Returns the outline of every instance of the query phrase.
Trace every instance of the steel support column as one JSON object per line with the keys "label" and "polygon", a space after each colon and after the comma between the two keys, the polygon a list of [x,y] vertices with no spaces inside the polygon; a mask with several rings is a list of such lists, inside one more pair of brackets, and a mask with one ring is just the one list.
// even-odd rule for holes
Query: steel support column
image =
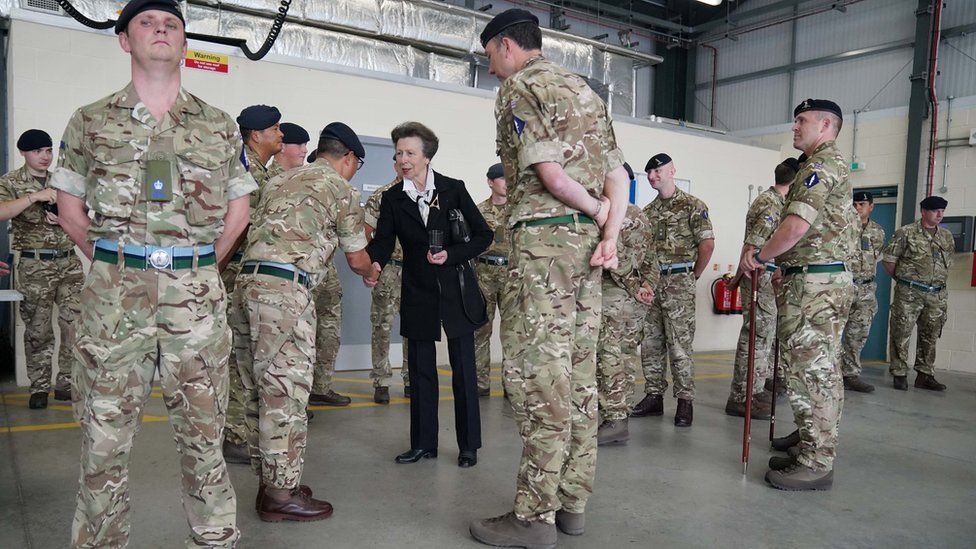
{"label": "steel support column", "polygon": [[927,80],[928,66],[931,49],[931,32],[933,3],[940,0],[919,0],[916,12],[916,25],[914,43],[914,52],[908,120],[908,132],[905,159],[904,186],[900,195],[902,205],[901,218],[901,226],[915,221],[916,204],[918,200],[918,187],[921,147],[925,121],[929,114],[929,108],[927,94]]}

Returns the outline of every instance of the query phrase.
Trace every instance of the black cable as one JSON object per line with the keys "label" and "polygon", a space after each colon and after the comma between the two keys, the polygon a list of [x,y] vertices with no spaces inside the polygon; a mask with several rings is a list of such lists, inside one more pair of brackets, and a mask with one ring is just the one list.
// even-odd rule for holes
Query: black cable
{"label": "black cable", "polygon": [[[261,48],[256,52],[250,51],[244,39],[209,35],[190,32],[186,33],[187,38],[239,48],[249,60],[256,61],[262,59],[271,49],[279,36],[291,4],[293,0],[280,0],[278,11],[274,18],[268,34]],[[69,15],[78,22],[88,27],[101,30],[109,29],[115,26],[116,20],[95,21],[82,14],[67,0],[57,0],[60,7]]]}

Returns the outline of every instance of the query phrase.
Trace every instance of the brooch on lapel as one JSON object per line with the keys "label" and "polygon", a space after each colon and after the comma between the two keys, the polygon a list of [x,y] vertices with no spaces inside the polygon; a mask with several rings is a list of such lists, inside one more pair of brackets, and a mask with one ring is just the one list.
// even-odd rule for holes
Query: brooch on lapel
{"label": "brooch on lapel", "polygon": [[432,200],[428,204],[429,208],[432,209],[439,209],[439,194],[435,194],[435,195]]}

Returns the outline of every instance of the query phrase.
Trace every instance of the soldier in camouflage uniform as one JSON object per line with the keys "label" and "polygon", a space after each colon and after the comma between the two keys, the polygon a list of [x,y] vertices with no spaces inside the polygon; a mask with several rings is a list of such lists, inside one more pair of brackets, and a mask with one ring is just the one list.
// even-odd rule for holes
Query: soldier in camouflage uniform
{"label": "soldier in camouflage uniform", "polygon": [[330,503],[312,498],[312,490],[300,484],[307,433],[306,407],[311,389],[315,351],[315,308],[312,291],[321,281],[337,247],[343,250],[351,268],[364,276],[371,275],[358,192],[348,184],[366,154],[356,134],[343,123],[331,123],[323,130],[318,144],[316,162],[289,171],[268,182],[255,213],[233,299],[236,304],[235,336],[249,343],[250,352],[237,356],[246,397],[246,420],[252,469],[260,480],[255,506],[262,521],[309,521],[325,519],[333,514]]}
{"label": "soldier in camouflage uniform", "polygon": [[240,162],[241,141],[232,118],[181,88],[179,68],[186,48],[184,17],[173,0],[134,0],[124,7],[115,26],[122,49],[132,56],[132,80],[124,89],[75,111],[64,131],[58,165],[50,185],[58,190],[59,221],[76,245],[93,261],[82,290],[72,394],[82,436],[80,487],[72,529],[72,547],[126,547],[130,531],[128,477],[130,450],[157,372],[180,456],[182,503],[191,530],[187,547],[233,547],[240,537],[236,524],[236,498],[221,452],[227,393],[227,358],[230,352],[230,334],[225,318],[225,296],[216,264],[227,257],[248,219],[248,196],[257,186]]}
{"label": "soldier in camouflage uniform", "polygon": [[[389,381],[392,376],[392,370],[389,358],[390,342],[393,321],[399,310],[400,302],[403,255],[398,241],[390,260],[384,267],[379,277],[378,283],[371,291],[370,323],[372,327],[371,338],[371,347],[372,369],[370,375],[374,389],[374,403],[389,404]],[[365,207],[365,221],[367,238],[371,240],[379,215],[381,200],[384,192],[402,180],[399,172],[394,180],[373,192],[367,200]],[[408,378],[407,351],[408,340],[404,338],[402,345],[402,357],[401,374],[404,385],[405,396],[410,397],[410,387]],[[394,170],[399,169],[394,161]]]}
{"label": "soldier in camouflage uniform", "polygon": [[917,375],[914,384],[916,388],[944,391],[947,387],[934,378],[934,369],[937,343],[947,318],[947,277],[953,260],[954,242],[951,233],[940,226],[947,203],[946,199],[936,196],[929,196],[920,202],[921,220],[898,229],[884,250],[882,259],[885,270],[897,281],[890,316],[890,372],[894,378],[894,387],[899,390],[907,390],[909,342],[914,325],[918,326],[917,348],[914,365]]}
{"label": "soldier in camouflage uniform", "polygon": [[645,265],[644,270],[658,269],[661,275],[660,282],[654,290],[655,298],[647,313],[641,351],[646,397],[633,408],[632,416],[663,415],[663,395],[667,387],[665,371],[669,362],[674,386],[673,391],[678,403],[674,419],[675,426],[691,426],[693,419],[694,382],[693,344],[696,324],[695,309],[696,282],[710,260],[714,247],[714,235],[707,207],[701,200],[677,188],[674,183],[675,167],[671,157],[664,153],[659,153],[650,159],[645,167],[649,182],[659,195],[644,208],[644,214],[653,227],[650,258],[658,263]]}
{"label": "soldier in camouflage uniform", "polygon": [[488,396],[490,392],[491,337],[492,333],[496,306],[503,312],[502,305],[506,300],[505,281],[507,277],[510,243],[504,217],[507,203],[507,188],[502,165],[498,163],[491,166],[486,175],[491,192],[490,197],[477,206],[494,235],[490,248],[479,257],[476,271],[479,285],[486,301],[488,320],[475,334],[475,345],[478,385],[479,396]]}
{"label": "soldier in camouflage uniform", "polygon": [[787,195],[780,225],[763,246],[752,255],[744,254],[740,263],[740,270],[750,273],[775,258],[783,273],[783,282],[777,296],[779,342],[789,389],[788,393],[798,429],[795,458],[773,458],[765,478],[773,487],[786,490],[826,490],[832,486],[834,461],[844,396],[841,373],[841,336],[853,299],[852,276],[845,264],[852,257],[856,243],[857,217],[853,207],[848,164],[834,142],[842,124],[841,109],[832,101],[808,99],[795,108],[793,146],[808,155]]}
{"label": "soldier in camouflage uniform", "polygon": [[18,150],[25,159],[25,165],[0,177],[0,220],[10,220],[13,237],[11,249],[20,251],[13,286],[25,296],[20,305],[20,313],[25,326],[24,348],[31,393],[29,404],[30,409],[46,408],[51,387],[54,334],[52,328],[53,305],[58,305],[58,321],[61,337],[58,356],[58,372],[54,390],[55,400],[71,401],[70,372],[74,361],[72,351],[75,339],[75,320],[79,313],[79,297],[83,275],[80,260],[74,253],[72,242],[58,224],[57,212],[45,211],[56,199],[56,190],[48,186],[49,176],[48,169],[52,160],[52,140],[46,132],[34,129],[23,133],[17,141]]}
{"label": "soldier in camouflage uniform", "polygon": [[[771,378],[773,361],[773,342],[776,335],[776,305],[772,278],[776,266],[769,264],[759,282],[756,304],[754,371],[753,401],[750,414],[753,419],[769,420],[771,413],[772,394],[764,390],[764,381]],[[775,185],[760,194],[750,206],[746,215],[744,244],[741,253],[749,255],[761,247],[778,226],[785,196],[799,168],[798,160],[790,158],[778,165],[774,171]],[[739,272],[739,285],[742,298],[743,321],[737,344],[730,393],[725,410],[726,414],[744,418],[746,397],[752,296],[750,279]]]}
{"label": "soldier in camouflage uniform", "polygon": [[[282,149],[282,134],[279,129],[280,112],[275,106],[255,105],[244,108],[237,118],[244,144],[242,162],[259,186],[259,190],[250,195],[250,212],[254,213],[263,189],[271,174],[266,166],[270,158]],[[244,423],[245,406],[242,382],[239,377],[236,356],[248,352],[247,342],[235,339],[229,361],[229,399],[226,418],[225,439],[222,451],[228,463],[245,464],[250,463],[246,440],[247,432]],[[232,295],[242,256],[242,250],[238,247],[221,274],[227,295]],[[227,317],[231,324],[240,316],[232,313],[233,301],[228,299]]]}
{"label": "soldier in camouflage uniform", "polygon": [[628,415],[629,409],[627,399],[634,389],[634,375],[640,364],[639,348],[645,314],[650,301],[641,303],[640,290],[645,283],[651,289],[659,284],[660,271],[653,269],[645,275],[641,272],[653,235],[650,223],[638,207],[632,204],[628,205],[618,244],[618,266],[611,270],[604,270],[602,280],[602,320],[597,350],[597,375],[600,422],[598,430],[598,445],[626,443],[629,439]]}
{"label": "soldier in camouflage uniform", "polygon": [[856,250],[850,264],[856,290],[849,317],[843,333],[842,342],[842,369],[844,388],[851,391],[869,393],[874,391],[874,386],[859,379],[862,368],[860,357],[861,351],[868,337],[878,305],[876,295],[877,286],[875,280],[877,264],[880,259],[886,236],[881,226],[869,218],[874,206],[871,193],[862,191],[854,194],[854,206],[860,218],[860,228]]}
{"label": "soldier in camouflage uniform", "polygon": [[279,129],[282,134],[282,146],[280,152],[274,155],[271,163],[268,167],[268,178],[274,177],[290,169],[301,166],[305,163],[307,152],[307,143],[311,140],[308,132],[302,127],[296,124],[288,122],[279,123]]}
{"label": "soldier in camouflage uniform", "polygon": [[531,547],[555,547],[557,529],[574,536],[584,533],[584,507],[592,491],[596,462],[597,403],[596,354],[602,304],[599,266],[617,267],[616,242],[626,208],[628,186],[621,152],[616,144],[611,117],[604,102],[581,79],[543,57],[538,19],[526,10],[512,9],[499,14],[486,27],[480,38],[489,59],[489,70],[503,81],[496,103],[497,147],[507,182],[508,208],[507,223],[513,233],[509,275],[514,296],[509,314],[513,316],[512,337],[522,349],[502,374],[515,413],[523,443],[513,511],[493,519],[474,521],[469,528],[473,537],[484,544]]}

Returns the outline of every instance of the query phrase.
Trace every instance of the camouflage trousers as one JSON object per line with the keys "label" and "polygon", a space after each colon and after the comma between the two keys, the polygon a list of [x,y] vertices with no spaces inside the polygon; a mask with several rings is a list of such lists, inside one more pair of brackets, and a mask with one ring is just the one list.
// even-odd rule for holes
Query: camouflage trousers
{"label": "camouflage trousers", "polygon": [[639,369],[640,361],[639,346],[647,307],[637,301],[625,290],[605,276],[602,282],[602,320],[598,345],[597,362],[597,376],[600,420],[621,420],[627,418],[629,410],[627,400],[634,390],[635,372]]}
{"label": "camouflage trousers", "polygon": [[[760,279],[756,304],[756,335],[754,361],[754,378],[753,395],[760,394],[764,389],[764,381],[772,376],[773,358],[773,345],[776,335],[776,299],[771,280],[771,273],[765,272]],[[739,288],[743,312],[743,321],[737,344],[730,393],[731,399],[736,402],[745,402],[747,384],[749,339],[750,310],[752,301],[751,280],[744,276],[740,279]]]}
{"label": "camouflage trousers", "polygon": [[510,336],[503,337],[505,347],[519,347],[517,354],[504,362],[503,382],[508,393],[524,444],[517,478],[514,512],[518,519],[553,523],[556,511],[582,512],[593,488],[597,451],[596,437],[597,425],[596,353],[601,311],[601,269],[589,266],[589,260],[599,240],[598,229],[593,225],[540,225],[513,230],[509,286],[514,294],[511,310]]}
{"label": "camouflage trousers", "polygon": [[818,470],[832,470],[838,438],[838,428],[843,408],[844,392],[840,367],[841,335],[848,316],[853,298],[852,278],[850,272],[816,273],[785,275],[781,291],[777,294],[779,340],[786,378],[788,395],[800,436],[798,462]]}
{"label": "camouflage trousers", "polygon": [[506,298],[504,288],[508,270],[507,266],[492,265],[478,262],[476,271],[479,285],[486,301],[488,322],[475,332],[475,347],[478,390],[490,389],[491,349],[490,345],[493,328],[496,305],[501,311],[503,302]]}
{"label": "camouflage trousers", "polygon": [[307,436],[307,408],[311,387],[315,354],[315,310],[310,291],[291,281],[266,275],[241,273],[233,298],[236,303],[234,313],[247,316],[234,323],[235,336],[249,342],[250,352],[237,357],[240,374],[245,390],[245,419],[252,470],[266,485],[276,488],[289,489],[298,487],[302,472]]}
{"label": "camouflage trousers", "polygon": [[[229,394],[225,426],[225,439],[232,444],[239,446],[246,444],[247,431],[244,420],[245,408],[244,388],[239,373],[237,365],[237,355],[250,353],[249,344],[235,336],[232,341],[233,348],[230,353],[228,362],[229,382]],[[233,330],[234,320],[244,318],[240,315],[235,315],[233,309],[235,305],[231,297],[234,292],[237,277],[242,264],[238,261],[229,263],[221,275],[228,298],[226,314],[229,324]]]}
{"label": "camouflage trousers", "polygon": [[651,395],[663,395],[668,387],[665,371],[669,362],[672,376],[674,397],[693,401],[695,393],[694,378],[693,345],[696,324],[695,309],[695,280],[693,272],[668,275],[662,274],[652,305],[648,308],[645,320],[641,352],[642,369],[646,381],[645,392]]}
{"label": "camouflage trousers", "polygon": [[74,413],[81,426],[82,441],[80,485],[72,528],[72,547],[126,547],[130,532],[128,479],[131,448],[157,371],[163,397],[180,457],[182,504],[191,530],[186,547],[234,547],[240,534],[236,526],[236,498],[221,451],[227,395],[227,359],[230,349],[230,336],[224,313],[226,298],[216,268],[165,270],[126,268],[95,260],[81,292],[81,310],[72,381]]}
{"label": "camouflage trousers", "polygon": [[328,393],[332,390],[336,361],[339,349],[342,323],[342,287],[334,263],[330,263],[324,278],[314,289],[312,293],[316,317],[315,359],[311,393],[323,395]]}
{"label": "camouflage trousers", "polygon": [[860,354],[869,335],[873,320],[878,308],[878,304],[876,296],[876,282],[864,284],[855,284],[855,294],[849,317],[843,333],[842,344],[842,376],[860,376],[862,369]]}
{"label": "camouflage trousers", "polygon": [[25,326],[24,347],[31,393],[46,393],[51,390],[52,362],[55,341],[52,326],[53,306],[58,305],[58,324],[61,338],[58,355],[58,371],[55,388],[59,390],[69,390],[76,330],[75,322],[80,312],[79,298],[84,275],[79,258],[72,252],[69,256],[48,260],[20,256],[15,273],[15,288],[25,296],[20,305],[20,314]]}
{"label": "camouflage trousers", "polygon": [[890,373],[894,376],[906,376],[909,372],[909,342],[914,326],[918,325],[916,356],[914,365],[915,371],[931,375],[934,373],[937,341],[941,336],[947,315],[948,290],[944,289],[939,292],[927,292],[896,283],[890,318]]}
{"label": "camouflage trousers", "polygon": [[[401,276],[402,266],[390,262],[383,268],[376,286],[372,289],[371,297],[370,321],[372,326],[371,343],[372,369],[370,376],[374,387],[388,387],[392,372],[391,364],[389,359],[390,339],[394,317],[399,313],[401,286]],[[405,387],[409,387],[407,357],[407,348],[408,342],[404,337],[403,341],[401,374]]]}

